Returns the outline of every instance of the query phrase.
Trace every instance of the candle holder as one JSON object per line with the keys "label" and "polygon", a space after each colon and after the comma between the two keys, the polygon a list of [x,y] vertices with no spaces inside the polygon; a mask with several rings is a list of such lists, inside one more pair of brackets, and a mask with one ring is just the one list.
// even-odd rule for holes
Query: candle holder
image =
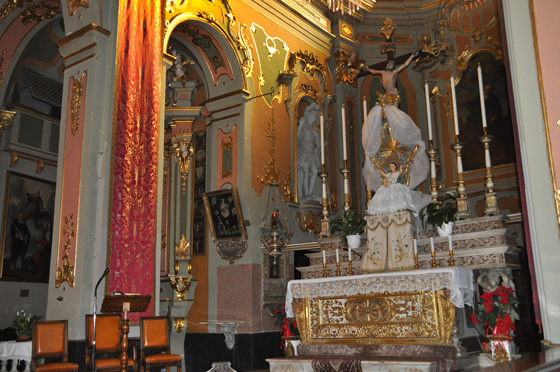
{"label": "candle holder", "polygon": [[322,209],[321,230],[318,237],[322,238],[326,238],[330,237],[330,233],[328,215],[328,209],[327,186],[327,173],[325,170],[325,164],[321,164],[321,172],[319,172],[319,176],[321,177],[322,181]]}
{"label": "candle holder", "polygon": [[456,152],[457,174],[457,191],[458,195],[457,200],[457,215],[456,213],[458,219],[466,219],[470,217],[468,206],[467,198],[466,189],[463,176],[463,171],[461,155],[461,150],[463,147],[463,143],[458,141],[457,141],[452,144],[452,149]]}
{"label": "candle holder", "polygon": [[344,198],[344,211],[346,211],[350,208],[350,204],[349,183],[349,179],[350,169],[348,166],[348,161],[344,159],[343,163],[343,167],[340,171],[343,176]]}
{"label": "candle holder", "polygon": [[484,143],[485,156],[486,174],[485,178],[486,182],[485,209],[484,215],[495,215],[499,212],[499,208],[497,204],[496,194],[493,190],[494,185],[493,180],[491,169],[490,154],[490,143],[493,138],[491,135],[487,135],[485,130],[485,134],[479,139]]}
{"label": "candle holder", "polygon": [[348,261],[348,275],[351,275],[349,276],[353,275],[352,266],[352,261]]}
{"label": "candle holder", "polygon": [[453,250],[451,249],[449,250],[450,258],[450,266],[455,266],[455,261],[453,255]]}
{"label": "candle holder", "polygon": [[337,277],[341,276],[340,263],[341,262],[336,262],[336,275]]}
{"label": "candle holder", "polygon": [[436,268],[435,252],[436,251],[432,251],[431,253],[432,257],[432,268]]}
{"label": "candle holder", "polygon": [[429,139],[429,149],[426,151],[430,158],[431,174],[431,178],[430,191],[433,201],[437,203],[438,197],[438,192],[441,186],[437,182],[436,171],[436,167],[437,149],[433,148],[433,141]]}
{"label": "candle holder", "polygon": [[325,263],[323,263],[323,277],[326,278],[327,276],[327,264]]}
{"label": "candle holder", "polygon": [[418,253],[414,253],[415,267],[415,269],[419,269],[418,258]]}

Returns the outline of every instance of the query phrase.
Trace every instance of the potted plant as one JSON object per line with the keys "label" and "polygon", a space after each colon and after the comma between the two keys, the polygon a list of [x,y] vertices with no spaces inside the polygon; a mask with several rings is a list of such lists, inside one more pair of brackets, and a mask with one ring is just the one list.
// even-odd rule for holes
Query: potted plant
{"label": "potted plant", "polygon": [[422,221],[424,229],[426,229],[426,225],[430,225],[437,230],[440,236],[449,236],[452,232],[453,226],[455,219],[456,209],[453,204],[455,197],[451,194],[448,193],[443,196],[441,203],[437,202],[433,202],[423,207],[419,212],[419,216]]}
{"label": "potted plant", "polygon": [[343,244],[350,246],[350,248],[357,248],[360,244],[361,235],[363,232],[366,225],[366,221],[350,207],[349,209],[345,211],[343,216],[336,216],[331,222],[331,235],[339,231]]}
{"label": "potted plant", "polygon": [[297,326],[297,321],[293,318],[288,318],[286,314],[285,308],[285,304],[282,304],[274,311],[273,315],[275,319],[275,326],[280,327],[281,343],[281,348],[287,356],[293,356],[297,355],[297,347],[300,341],[300,335]]}
{"label": "potted plant", "polygon": [[35,321],[36,321],[42,318],[37,315],[30,314],[26,314],[24,310],[17,312],[13,322],[13,326],[18,336],[18,340],[27,340],[31,339],[33,329],[33,325]]}

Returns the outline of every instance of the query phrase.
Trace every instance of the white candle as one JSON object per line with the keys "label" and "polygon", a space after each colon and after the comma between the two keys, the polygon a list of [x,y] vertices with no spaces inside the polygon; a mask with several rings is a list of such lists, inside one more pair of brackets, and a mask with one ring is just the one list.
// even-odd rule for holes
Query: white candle
{"label": "white candle", "polygon": [[321,164],[325,164],[325,148],[324,129],[324,122],[323,115],[321,115],[320,118],[320,135],[321,155]]}
{"label": "white candle", "polygon": [[344,104],[343,104],[341,109],[342,119],[342,131],[343,151],[343,160],[347,160],[347,149],[346,130],[346,118]]}
{"label": "white candle", "polygon": [[344,193],[345,195],[349,194],[349,182],[348,178],[346,178],[343,183]]}
{"label": "white candle", "polygon": [[418,252],[417,245],[417,240],[415,239],[413,239],[414,253],[415,254],[419,253]]}
{"label": "white candle", "polygon": [[322,250],[323,258],[323,263],[326,264],[326,251],[324,250]]}
{"label": "white candle", "polygon": [[367,116],[367,103],[365,97],[363,100],[363,119],[365,123]]}
{"label": "white candle", "polygon": [[433,140],[432,132],[431,115],[429,91],[429,86],[427,82],[425,84],[426,110],[427,110],[427,118],[428,128],[429,140]]}
{"label": "white candle", "polygon": [[479,64],[477,68],[478,76],[479,91],[480,99],[481,111],[483,129],[487,127],[486,116],[485,105],[484,88],[482,74],[482,70],[480,64]]}
{"label": "white candle", "polygon": [[452,251],[453,251],[452,236],[450,235],[448,236],[449,246],[449,250]]}
{"label": "white candle", "polygon": [[348,248],[348,261],[351,262],[352,260],[352,252],[351,248]]}
{"label": "white candle", "polygon": [[458,122],[457,105],[456,100],[455,85],[455,81],[453,75],[451,78],[451,84],[452,102],[453,112],[454,122],[455,134],[458,138],[459,134],[459,127]]}
{"label": "white candle", "polygon": [[463,173],[462,159],[460,155],[458,156],[457,157],[457,169],[458,173]]}
{"label": "white candle", "polygon": [[488,148],[486,148],[485,151],[485,163],[487,168],[491,168],[491,166],[490,153]]}
{"label": "white candle", "polygon": [[434,243],[434,239],[435,238],[431,237],[430,238],[431,252],[435,252]]}
{"label": "white candle", "polygon": [[436,178],[436,166],[435,161],[431,161],[431,178]]}
{"label": "white candle", "polygon": [[336,262],[339,263],[339,250],[337,247],[336,252]]}

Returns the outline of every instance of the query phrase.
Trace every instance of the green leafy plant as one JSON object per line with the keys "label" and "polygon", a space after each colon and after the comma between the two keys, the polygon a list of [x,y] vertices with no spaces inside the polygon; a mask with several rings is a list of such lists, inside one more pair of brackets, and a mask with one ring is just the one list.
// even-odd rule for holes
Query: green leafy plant
{"label": "green leafy plant", "polygon": [[288,318],[286,314],[285,308],[285,304],[281,304],[278,308],[274,310],[273,316],[275,319],[275,326],[280,327],[281,343],[281,349],[286,352],[286,340],[290,337],[296,337],[300,336],[296,320],[295,318]]}
{"label": "green leafy plant", "polygon": [[453,203],[456,199],[452,194],[445,194],[442,199],[441,203],[437,202],[433,202],[427,205],[420,210],[419,216],[423,224],[424,229],[426,229],[426,225],[430,225],[434,228],[439,227],[441,228],[443,224],[456,221],[455,220],[456,209]]}
{"label": "green leafy plant", "polygon": [[343,243],[347,245],[346,236],[351,235],[362,234],[366,225],[366,221],[350,207],[344,214],[343,216],[338,216],[334,218],[331,222],[331,234],[334,234],[336,232],[340,232],[341,239]]}
{"label": "green leafy plant", "polygon": [[41,317],[37,315],[30,314],[26,314],[24,310],[17,312],[13,322],[13,326],[16,331],[18,336],[31,336],[32,334],[33,326],[34,322],[41,319]]}
{"label": "green leafy plant", "polygon": [[512,318],[516,318],[517,309],[519,302],[512,289],[502,285],[492,292],[486,292],[479,297],[483,302],[479,304],[476,314],[471,314],[470,316],[474,326],[478,333],[483,336],[494,335],[509,335],[511,330],[516,330]]}

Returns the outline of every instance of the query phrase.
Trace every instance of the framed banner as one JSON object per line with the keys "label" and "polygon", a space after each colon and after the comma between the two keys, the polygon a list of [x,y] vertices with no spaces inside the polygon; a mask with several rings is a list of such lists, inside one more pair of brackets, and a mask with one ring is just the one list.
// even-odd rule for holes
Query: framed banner
{"label": "framed banner", "polygon": [[206,213],[210,226],[212,240],[216,242],[246,240],[247,238],[243,217],[236,188],[215,191],[204,193],[204,201]]}
{"label": "framed banner", "polygon": [[12,172],[7,172],[4,205],[3,222],[1,240],[1,250],[2,266],[0,270],[0,278],[4,280],[44,282],[48,282],[52,243],[54,203],[56,188],[55,183],[48,181]]}

